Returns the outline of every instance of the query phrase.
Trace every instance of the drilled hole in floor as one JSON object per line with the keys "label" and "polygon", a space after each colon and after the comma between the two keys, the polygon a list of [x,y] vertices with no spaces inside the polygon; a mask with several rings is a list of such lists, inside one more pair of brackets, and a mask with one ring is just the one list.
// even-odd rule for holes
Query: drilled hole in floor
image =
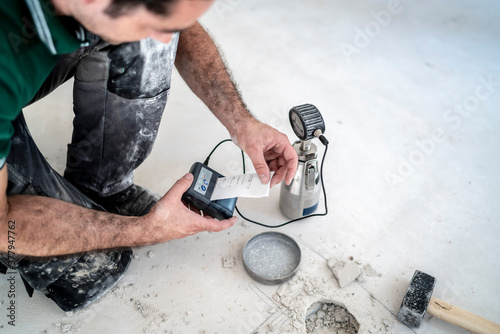
{"label": "drilled hole in floor", "polygon": [[317,302],[310,306],[308,310],[305,324],[307,333],[324,334],[329,334],[333,333],[340,334],[357,334],[359,330],[359,324],[353,315],[345,308],[333,302],[321,301],[322,302]]}

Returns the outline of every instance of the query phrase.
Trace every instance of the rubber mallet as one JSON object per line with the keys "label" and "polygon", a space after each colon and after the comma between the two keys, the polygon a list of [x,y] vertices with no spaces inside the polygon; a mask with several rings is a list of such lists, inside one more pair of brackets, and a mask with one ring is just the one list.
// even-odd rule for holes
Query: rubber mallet
{"label": "rubber mallet", "polygon": [[417,270],[415,272],[404,297],[397,317],[400,322],[411,328],[420,327],[426,312],[440,319],[465,329],[476,334],[500,334],[500,326],[490,321],[448,303],[432,297],[432,293],[435,285],[436,279],[432,276]]}

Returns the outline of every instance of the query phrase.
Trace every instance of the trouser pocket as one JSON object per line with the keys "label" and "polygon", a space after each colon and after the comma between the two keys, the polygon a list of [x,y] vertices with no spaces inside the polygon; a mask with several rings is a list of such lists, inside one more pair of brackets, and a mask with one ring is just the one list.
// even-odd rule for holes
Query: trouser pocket
{"label": "trouser pocket", "polygon": [[[77,115],[74,121],[74,132],[72,142],[68,146],[67,164],[64,176],[79,188],[101,196],[107,196],[115,194],[125,189],[133,183],[133,172],[150,154],[157,136],[158,130],[169,92],[168,89],[153,97],[134,99],[129,99],[107,92],[105,102],[90,104],[75,95],[75,107],[80,104],[86,111]],[[91,83],[75,82],[79,90],[89,90],[94,89]],[[89,113],[89,117],[84,116]]]}

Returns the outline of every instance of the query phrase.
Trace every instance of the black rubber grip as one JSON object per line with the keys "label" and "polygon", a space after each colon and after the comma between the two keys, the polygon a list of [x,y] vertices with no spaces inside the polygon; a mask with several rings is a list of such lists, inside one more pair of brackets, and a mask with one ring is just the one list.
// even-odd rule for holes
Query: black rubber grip
{"label": "black rubber grip", "polygon": [[301,116],[302,122],[304,127],[306,131],[306,138],[302,140],[308,140],[314,138],[314,132],[319,129],[322,133],[325,133],[325,123],[322,116],[320,112],[314,105],[310,104],[304,104],[297,106],[293,107],[292,110],[295,109]]}

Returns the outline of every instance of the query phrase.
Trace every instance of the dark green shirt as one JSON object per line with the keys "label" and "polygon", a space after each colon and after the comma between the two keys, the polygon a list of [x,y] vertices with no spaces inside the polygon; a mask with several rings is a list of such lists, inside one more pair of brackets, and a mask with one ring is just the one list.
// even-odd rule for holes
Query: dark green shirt
{"label": "dark green shirt", "polygon": [[85,32],[79,25],[77,31],[71,31],[61,18],[57,16],[50,0],[2,0],[0,7],[0,146],[0,167],[3,167],[10,148],[10,139],[13,133],[12,121],[18,116],[21,110],[35,95],[57,62],[59,55],[71,52],[84,45]]}

